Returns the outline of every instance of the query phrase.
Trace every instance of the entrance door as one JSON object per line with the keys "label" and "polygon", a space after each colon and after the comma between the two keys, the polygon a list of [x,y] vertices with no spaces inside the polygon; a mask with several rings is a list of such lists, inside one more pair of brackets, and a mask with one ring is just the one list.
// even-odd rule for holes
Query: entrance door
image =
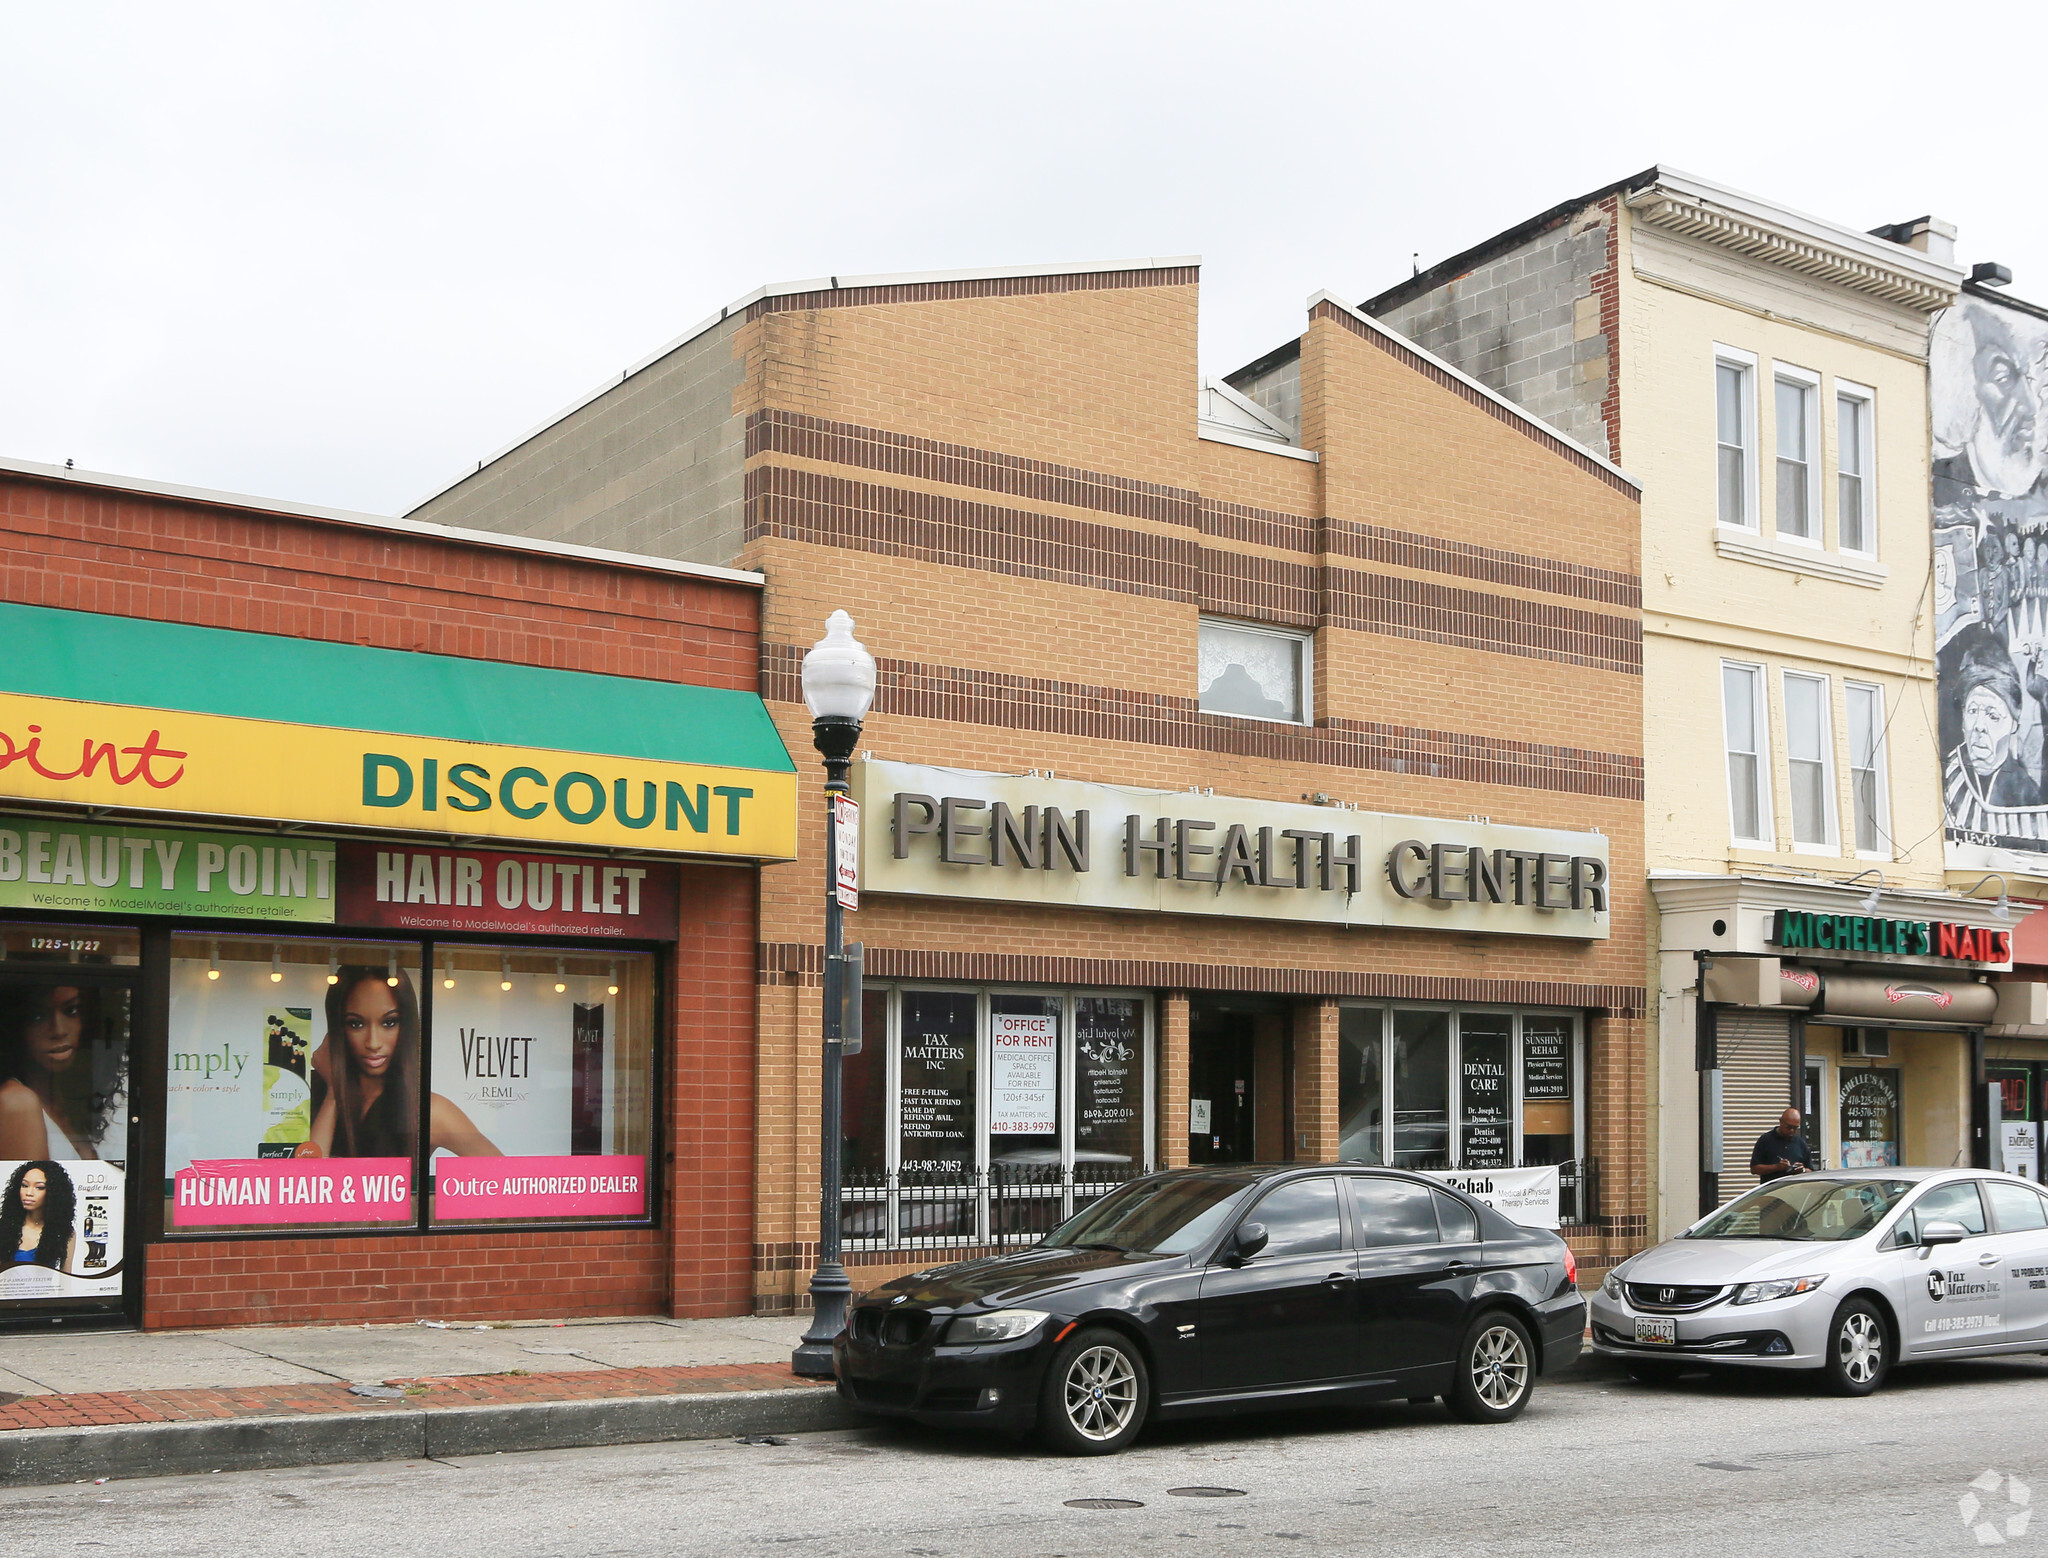
{"label": "entrance door", "polygon": [[17,966],[12,958],[0,967],[0,1325],[72,1315],[117,1315],[127,1307],[126,1235],[132,1210],[129,1189],[129,1067],[132,989],[127,979],[84,965]]}
{"label": "entrance door", "polygon": [[1802,1096],[1799,1106],[1802,1117],[1802,1134],[1807,1141],[1815,1166],[1826,1166],[1830,1160],[1827,1144],[1824,1074],[1824,1062],[1818,1057],[1808,1057],[1805,1062]]}
{"label": "entrance door", "polygon": [[1191,1012],[1189,1067],[1189,1160],[1191,1164],[1248,1162],[1254,1160],[1254,1059],[1255,1037],[1253,1016],[1244,1013],[1197,1007]]}

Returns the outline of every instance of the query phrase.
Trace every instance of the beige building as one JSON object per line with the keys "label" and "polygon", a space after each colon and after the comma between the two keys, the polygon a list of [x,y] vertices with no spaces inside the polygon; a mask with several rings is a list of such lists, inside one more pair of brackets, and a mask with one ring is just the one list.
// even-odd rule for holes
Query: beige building
{"label": "beige building", "polygon": [[[1649,1122],[1659,1177],[1654,1231],[1668,1234],[1750,1184],[1751,1149],[1788,1101],[1804,1108],[1816,1158],[1832,1164],[1947,1163],[1981,1155],[1985,971],[2011,966],[2003,909],[1944,871],[1927,509],[1930,469],[1927,369],[1929,319],[1958,296],[1952,227],[1928,218],[1866,234],[1659,167],[1525,222],[1363,304],[1364,309],[1611,458],[1642,484],[1646,830],[1657,1101]],[[1256,364],[1230,381],[1257,401],[1272,393],[1276,364]],[[1942,925],[1992,932],[1961,940]]]}

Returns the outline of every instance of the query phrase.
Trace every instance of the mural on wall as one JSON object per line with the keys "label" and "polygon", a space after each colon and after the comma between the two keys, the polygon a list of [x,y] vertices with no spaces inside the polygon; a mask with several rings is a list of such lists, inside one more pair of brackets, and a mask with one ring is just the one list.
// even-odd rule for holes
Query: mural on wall
{"label": "mural on wall", "polygon": [[1937,319],[1930,344],[1930,390],[1934,462],[1932,492],[1939,724],[1949,863],[1952,867],[2048,872],[2048,755],[2044,748],[2044,721],[2048,721],[2048,319],[1967,296]]}

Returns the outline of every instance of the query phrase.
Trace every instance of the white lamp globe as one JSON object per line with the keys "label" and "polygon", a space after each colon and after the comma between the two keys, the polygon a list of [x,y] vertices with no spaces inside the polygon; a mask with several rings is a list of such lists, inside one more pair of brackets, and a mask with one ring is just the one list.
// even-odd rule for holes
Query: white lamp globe
{"label": "white lamp globe", "polygon": [[805,703],[813,718],[837,718],[860,722],[872,704],[876,683],[875,659],[853,635],[854,621],[845,610],[836,610],[827,618],[826,633],[806,654],[801,672]]}

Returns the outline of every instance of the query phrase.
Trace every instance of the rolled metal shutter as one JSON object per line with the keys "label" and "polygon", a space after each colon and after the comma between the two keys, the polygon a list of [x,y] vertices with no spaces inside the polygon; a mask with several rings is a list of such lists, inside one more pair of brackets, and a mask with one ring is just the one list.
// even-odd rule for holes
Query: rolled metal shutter
{"label": "rolled metal shutter", "polygon": [[1722,1075],[1722,1172],[1719,1178],[1720,1197],[1723,1203],[1755,1187],[1758,1181],[1748,1168],[1758,1136],[1775,1127],[1783,1110],[1798,1103],[1792,1092],[1792,1018],[1781,1013],[1723,1009],[1715,1013],[1715,1033]]}

